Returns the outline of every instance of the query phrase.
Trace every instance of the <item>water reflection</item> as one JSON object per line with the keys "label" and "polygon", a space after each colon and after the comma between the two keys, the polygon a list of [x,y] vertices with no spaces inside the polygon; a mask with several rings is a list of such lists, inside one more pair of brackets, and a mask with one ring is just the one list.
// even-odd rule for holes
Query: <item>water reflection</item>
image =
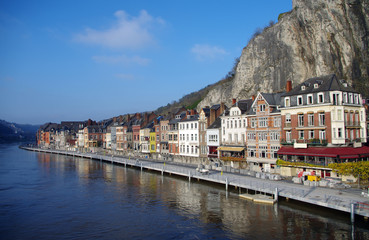
{"label": "water reflection", "polygon": [[[194,182],[189,183],[188,180],[130,168],[89,160],[59,155],[37,153],[38,164],[44,175],[53,176],[57,175],[61,177],[58,181],[65,181],[69,178],[76,179],[72,184],[79,183],[78,191],[86,191],[85,199],[81,203],[88,205],[92,202],[98,206],[99,219],[86,224],[86,228],[91,228],[90,224],[103,224],[99,220],[103,222],[115,217],[117,222],[110,226],[118,232],[122,222],[136,229],[130,231],[129,238],[145,238],[150,235],[159,238],[236,238],[259,239],[348,239],[352,238],[361,239],[369,239],[369,231],[367,226],[359,226],[352,234],[348,216],[319,209],[314,212],[311,206],[307,207],[286,202],[280,202],[277,206],[258,204],[239,198],[236,193],[227,193],[220,187]],[[74,187],[68,191],[76,191]],[[126,216],[123,221],[121,216]],[[85,213],[79,211],[79,215]]]}

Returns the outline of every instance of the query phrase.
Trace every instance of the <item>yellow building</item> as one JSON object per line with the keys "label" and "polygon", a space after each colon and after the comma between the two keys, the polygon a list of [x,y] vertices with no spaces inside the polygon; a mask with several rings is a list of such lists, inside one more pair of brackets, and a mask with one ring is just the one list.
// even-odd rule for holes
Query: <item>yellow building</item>
{"label": "yellow building", "polygon": [[150,153],[156,153],[156,133],[154,129],[151,131],[150,132]]}

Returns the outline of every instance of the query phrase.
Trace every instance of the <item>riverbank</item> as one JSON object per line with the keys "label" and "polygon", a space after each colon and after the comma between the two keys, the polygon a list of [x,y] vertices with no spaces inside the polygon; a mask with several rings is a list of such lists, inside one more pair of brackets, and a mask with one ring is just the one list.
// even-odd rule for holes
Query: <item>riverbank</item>
{"label": "riverbank", "polygon": [[361,196],[361,191],[357,189],[334,189],[312,186],[300,185],[283,181],[273,181],[265,179],[259,179],[254,177],[233,173],[212,170],[205,174],[197,171],[195,166],[190,166],[174,164],[169,162],[157,161],[150,161],[150,159],[137,159],[88,153],[80,153],[56,150],[42,149],[30,147],[20,147],[23,149],[31,151],[68,155],[69,156],[87,158],[102,161],[138,168],[142,170],[147,170],[156,171],[162,174],[170,174],[185,177],[190,181],[194,180],[205,181],[224,185],[227,191],[232,188],[238,189],[240,194],[247,191],[252,191],[258,193],[262,193],[266,195],[272,195],[277,199],[281,197],[335,210],[347,213],[355,214],[359,216],[369,217],[369,198]]}

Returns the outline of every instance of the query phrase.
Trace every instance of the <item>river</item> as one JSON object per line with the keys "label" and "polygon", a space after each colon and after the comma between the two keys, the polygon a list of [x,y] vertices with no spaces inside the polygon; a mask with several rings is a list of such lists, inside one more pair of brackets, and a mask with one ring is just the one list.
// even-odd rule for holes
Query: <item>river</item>
{"label": "river", "polygon": [[369,239],[369,221],[359,221],[353,229],[348,214],[317,208],[299,203],[280,200],[275,206],[254,203],[239,198],[236,192],[227,193],[222,187],[184,179],[131,168],[92,160],[59,155],[31,152],[19,149],[17,145],[0,145],[0,239],[208,239]]}

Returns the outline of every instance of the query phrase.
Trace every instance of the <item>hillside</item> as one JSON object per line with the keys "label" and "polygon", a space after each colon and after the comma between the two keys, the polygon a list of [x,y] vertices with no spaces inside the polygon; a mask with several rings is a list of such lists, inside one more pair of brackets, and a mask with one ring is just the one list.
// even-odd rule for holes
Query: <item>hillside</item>
{"label": "hillside", "polygon": [[36,133],[38,129],[41,126],[37,125],[30,125],[24,124],[10,123],[3,120],[0,120],[0,143],[12,142],[21,141],[34,141],[35,139]]}

